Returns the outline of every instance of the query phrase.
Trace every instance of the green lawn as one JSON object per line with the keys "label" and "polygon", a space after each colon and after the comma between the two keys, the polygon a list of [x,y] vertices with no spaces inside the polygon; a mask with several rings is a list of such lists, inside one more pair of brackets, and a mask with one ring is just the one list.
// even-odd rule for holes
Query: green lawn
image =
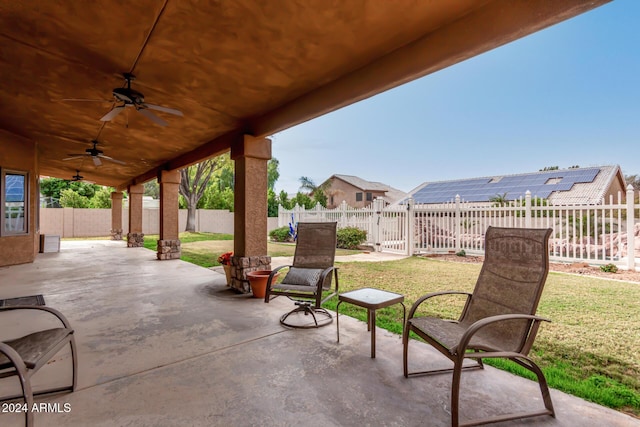
{"label": "green lawn", "polygon": [[[220,265],[217,261],[217,257],[221,254],[226,252],[233,251],[233,236],[227,234],[205,233],[196,233],[184,232],[179,235],[181,242],[181,249],[182,251],[181,260],[193,263],[208,268]],[[269,242],[267,246],[267,254],[273,257],[294,256],[295,244],[289,243],[277,243]],[[156,251],[157,245],[158,235],[145,235],[144,240],[144,244],[145,248]],[[337,249],[336,255],[346,255],[359,253],[362,251],[357,251],[341,249]]]}

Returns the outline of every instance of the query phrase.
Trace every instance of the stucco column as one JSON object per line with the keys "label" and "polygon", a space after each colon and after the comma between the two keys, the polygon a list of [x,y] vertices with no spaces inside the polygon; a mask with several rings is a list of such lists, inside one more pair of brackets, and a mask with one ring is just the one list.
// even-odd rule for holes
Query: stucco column
{"label": "stucco column", "polygon": [[179,208],[178,200],[179,196],[179,186],[181,179],[179,170],[173,170],[169,171],[161,171],[159,176],[160,192],[160,235],[157,248],[157,258],[160,260],[179,259],[181,255],[181,249],[179,237],[179,220],[178,222]]}
{"label": "stucco column", "polygon": [[142,230],[142,224],[143,206],[142,202],[143,198],[144,188],[142,184],[135,185],[128,186],[129,200],[129,232],[127,236],[127,247],[143,247],[144,237]]}
{"label": "stucco column", "polygon": [[112,222],[111,229],[111,236],[112,240],[122,240],[123,229],[122,222],[123,218],[122,211],[123,193],[115,191],[111,193],[111,218]]}
{"label": "stucco column", "polygon": [[232,287],[243,292],[250,292],[250,287],[245,273],[257,270],[271,269],[270,259],[267,255],[267,163],[271,158],[271,140],[267,138],[255,138],[246,134],[242,139],[232,145],[231,157],[235,162],[234,211],[234,255],[231,261]]}

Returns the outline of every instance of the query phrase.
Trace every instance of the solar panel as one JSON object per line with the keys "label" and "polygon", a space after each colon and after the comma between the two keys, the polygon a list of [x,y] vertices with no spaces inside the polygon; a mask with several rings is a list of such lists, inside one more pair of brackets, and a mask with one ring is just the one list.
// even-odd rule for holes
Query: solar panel
{"label": "solar panel", "polygon": [[430,183],[415,193],[413,197],[417,203],[440,203],[452,201],[458,194],[464,201],[475,202],[486,202],[496,196],[501,196],[506,193],[508,200],[518,199],[525,196],[526,191],[530,191],[533,197],[548,198],[553,191],[570,191],[576,183],[587,183],[592,182],[600,171],[599,167],[579,169],[558,170],[519,175],[505,176],[494,182],[490,182],[495,178],[477,178],[465,180],[436,182]]}

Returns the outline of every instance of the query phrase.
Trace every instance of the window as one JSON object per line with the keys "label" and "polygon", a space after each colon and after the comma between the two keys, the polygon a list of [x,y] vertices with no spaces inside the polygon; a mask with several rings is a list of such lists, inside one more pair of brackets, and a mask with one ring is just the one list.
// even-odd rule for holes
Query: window
{"label": "window", "polygon": [[356,192],[356,202],[361,202],[363,200],[363,196],[362,192]]}
{"label": "window", "polygon": [[372,194],[371,192],[367,192],[366,195],[366,201],[372,201],[373,199]]}
{"label": "window", "polygon": [[1,204],[0,208],[1,216],[4,220],[0,231],[0,235],[22,234],[27,233],[27,216],[28,174],[25,172],[19,172],[6,170],[2,170],[0,175],[1,179],[0,185],[1,195]]}

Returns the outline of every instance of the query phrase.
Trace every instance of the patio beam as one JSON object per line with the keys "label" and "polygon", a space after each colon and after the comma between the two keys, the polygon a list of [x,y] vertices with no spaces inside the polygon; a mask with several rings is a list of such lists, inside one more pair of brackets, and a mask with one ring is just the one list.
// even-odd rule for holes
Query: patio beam
{"label": "patio beam", "polygon": [[220,155],[231,150],[233,143],[240,143],[243,139],[244,133],[239,131],[226,134],[215,138],[191,151],[173,159],[163,164],[153,168],[143,174],[139,175],[128,181],[122,183],[116,188],[120,191],[124,190],[130,185],[141,184],[153,179],[158,179],[162,171],[178,170],[200,162],[208,158]]}
{"label": "patio beam", "polygon": [[450,66],[578,15],[611,1],[607,0],[586,1],[582,0],[494,0],[467,16],[420,38],[374,61],[370,64],[304,95],[268,113],[249,122],[251,133],[257,137],[267,136],[365,99]]}

